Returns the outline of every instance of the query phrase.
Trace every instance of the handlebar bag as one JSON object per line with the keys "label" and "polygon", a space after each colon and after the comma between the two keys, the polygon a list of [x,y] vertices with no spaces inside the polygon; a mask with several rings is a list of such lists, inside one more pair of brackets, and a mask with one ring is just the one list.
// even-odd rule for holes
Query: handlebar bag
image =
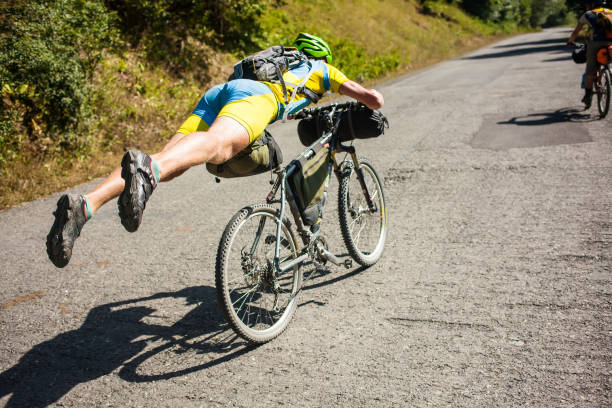
{"label": "handlebar bag", "polygon": [[360,105],[340,114],[343,115],[340,121],[338,129],[339,138],[341,142],[345,142],[355,139],[364,139],[375,138],[385,133],[384,129],[390,127],[387,118],[379,111],[371,109],[363,105]]}
{"label": "handlebar bag", "polygon": [[244,177],[259,174],[273,169],[279,166],[283,162],[282,151],[270,133],[266,129],[263,135],[253,141],[249,146],[227,161],[219,165],[208,163],[206,165],[207,171],[212,174],[218,177],[225,178]]}
{"label": "handlebar bag", "polygon": [[572,58],[576,64],[581,64],[586,63],[587,59],[586,46],[582,45],[583,46],[579,46],[572,51]]}
{"label": "handlebar bag", "polygon": [[[379,111],[370,109],[363,105],[360,105],[337,113],[337,115],[342,115],[339,122],[337,132],[341,142],[345,142],[356,139],[363,139],[374,138],[384,134],[384,129],[389,127],[387,118]],[[298,135],[301,142],[304,146],[309,146],[317,140],[322,134],[324,128],[321,116],[315,114],[301,120],[298,124]]]}
{"label": "handlebar bag", "polygon": [[306,118],[302,119],[298,122],[297,130],[300,142],[303,144],[301,145],[308,147],[318,139],[322,135],[322,131],[321,122],[318,115],[311,115]]}

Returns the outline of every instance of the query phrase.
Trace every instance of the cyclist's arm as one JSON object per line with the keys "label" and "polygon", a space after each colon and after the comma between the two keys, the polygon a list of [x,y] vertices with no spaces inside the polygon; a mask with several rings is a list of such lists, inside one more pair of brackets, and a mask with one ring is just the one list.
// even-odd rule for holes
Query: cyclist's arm
{"label": "cyclist's arm", "polygon": [[339,93],[350,97],[355,99],[361,102],[367,106],[372,109],[378,109],[382,107],[384,103],[384,99],[382,95],[374,89],[367,89],[362,86],[354,81],[349,80],[342,83],[339,88]]}
{"label": "cyclist's arm", "polygon": [[571,43],[575,41],[578,35],[583,28],[584,26],[584,24],[579,22],[574,30],[570,36],[568,43]]}

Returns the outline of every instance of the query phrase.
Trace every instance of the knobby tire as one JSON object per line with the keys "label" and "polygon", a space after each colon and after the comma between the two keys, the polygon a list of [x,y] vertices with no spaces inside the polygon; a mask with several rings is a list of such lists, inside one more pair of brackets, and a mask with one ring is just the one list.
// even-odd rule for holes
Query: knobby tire
{"label": "knobby tire", "polygon": [[368,210],[368,206],[352,162],[345,162],[340,180],[338,203],[339,217],[342,236],[347,249],[351,257],[362,266],[371,266],[379,260],[384,250],[388,228],[387,219],[387,211],[382,182],[374,168],[366,158],[358,158],[359,162],[364,174],[365,181],[373,201],[376,205],[376,212],[372,213]]}
{"label": "knobby tire", "polygon": [[598,108],[600,115],[601,119],[605,118],[609,111],[610,105],[611,79],[610,71],[607,67],[602,67],[598,74],[598,89],[597,96]]}

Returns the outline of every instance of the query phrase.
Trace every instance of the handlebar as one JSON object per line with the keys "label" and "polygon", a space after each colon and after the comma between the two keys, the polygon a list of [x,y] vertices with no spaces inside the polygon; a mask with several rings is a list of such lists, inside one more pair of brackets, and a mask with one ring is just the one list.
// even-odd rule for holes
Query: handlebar
{"label": "handlebar", "polygon": [[565,44],[569,47],[572,48],[580,48],[586,46],[584,45],[586,44],[573,41],[569,41]]}
{"label": "handlebar", "polygon": [[345,111],[356,108],[361,106],[365,106],[361,102],[355,101],[351,101],[343,103],[333,103],[329,105],[319,107],[309,108],[304,109],[294,115],[289,116],[289,119],[303,119],[314,115],[320,113]]}

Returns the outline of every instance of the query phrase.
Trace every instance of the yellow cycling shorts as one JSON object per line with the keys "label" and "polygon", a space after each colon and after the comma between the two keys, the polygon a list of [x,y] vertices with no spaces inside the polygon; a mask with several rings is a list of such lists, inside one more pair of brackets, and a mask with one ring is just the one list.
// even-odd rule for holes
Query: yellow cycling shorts
{"label": "yellow cycling shorts", "polygon": [[264,84],[256,81],[240,79],[216,86],[205,93],[192,113],[179,129],[177,133],[188,134],[198,131],[207,131],[217,116],[224,116],[232,118],[242,125],[247,130],[251,143],[262,134],[268,124],[276,119],[278,111],[278,103],[271,89]]}

